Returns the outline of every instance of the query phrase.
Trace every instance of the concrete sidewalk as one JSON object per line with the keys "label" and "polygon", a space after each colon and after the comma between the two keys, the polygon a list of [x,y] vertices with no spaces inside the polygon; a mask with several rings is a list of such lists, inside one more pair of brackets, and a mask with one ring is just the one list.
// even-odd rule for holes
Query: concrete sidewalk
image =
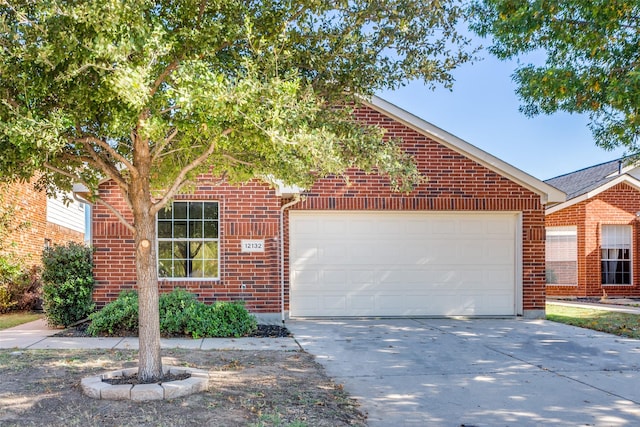
{"label": "concrete sidewalk", "polygon": [[[69,337],[54,337],[61,330],[48,327],[44,319],[42,319],[11,328],[0,330],[0,349],[127,349],[138,350],[138,339],[130,337],[87,338]],[[260,350],[299,351],[300,348],[294,338],[289,337],[285,338],[213,338],[195,339],[183,338],[161,339],[161,348],[180,348],[196,350]]]}
{"label": "concrete sidewalk", "polygon": [[602,310],[605,311],[612,311],[640,315],[640,307],[612,302],[600,303],[602,302],[590,302],[575,300],[562,300],[548,299],[547,304],[566,306],[572,306],[581,308]]}

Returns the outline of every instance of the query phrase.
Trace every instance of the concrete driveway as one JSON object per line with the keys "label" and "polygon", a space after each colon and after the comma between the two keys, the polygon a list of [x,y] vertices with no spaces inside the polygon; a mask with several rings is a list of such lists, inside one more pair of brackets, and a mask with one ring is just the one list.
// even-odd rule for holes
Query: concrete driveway
{"label": "concrete driveway", "polygon": [[447,319],[316,320],[291,320],[286,324],[304,350],[314,355],[330,375],[361,403],[363,412],[368,414],[370,426],[634,426],[640,425],[640,341],[623,338],[542,320],[500,319],[455,320]]}

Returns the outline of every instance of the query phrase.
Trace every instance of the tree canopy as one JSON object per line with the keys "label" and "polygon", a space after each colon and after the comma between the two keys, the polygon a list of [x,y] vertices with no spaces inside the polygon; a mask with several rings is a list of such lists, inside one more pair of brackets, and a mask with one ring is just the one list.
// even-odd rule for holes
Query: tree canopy
{"label": "tree canopy", "polygon": [[380,133],[353,125],[346,113],[326,106],[356,101],[355,96],[367,96],[379,89],[396,87],[413,78],[448,85],[452,82],[449,70],[469,58],[464,41],[453,27],[462,12],[456,4],[409,1],[215,1],[141,1],[117,2],[96,0],[83,2],[57,1],[48,2],[16,1],[0,6],[0,45],[3,49],[0,64],[0,149],[0,168],[5,176],[29,177],[35,170],[46,168],[45,183],[67,188],[72,176],[94,188],[99,176],[115,179],[124,191],[131,174],[136,174],[133,139],[137,135],[148,143],[154,172],[151,177],[152,188],[177,190],[197,173],[207,170],[238,182],[254,176],[272,175],[304,185],[327,173],[339,173],[356,162],[366,169],[376,166],[398,173],[406,170],[408,164],[391,144],[380,145]]}
{"label": "tree canopy", "polygon": [[514,59],[530,53],[547,55],[543,65],[526,63],[517,68],[514,75],[518,94],[523,102],[521,111],[530,116],[559,111],[588,114],[594,139],[599,146],[609,149],[619,146],[625,147],[632,153],[640,153],[639,138],[640,132],[640,25],[640,3],[635,0],[485,0],[475,2],[472,7],[473,19],[472,29],[482,36],[491,36],[493,41],[490,51],[501,59]]}
{"label": "tree canopy", "polygon": [[[133,0],[46,1],[19,0],[0,3],[0,172],[5,179],[27,179],[40,170],[42,187],[68,189],[75,183],[84,183],[97,203],[104,203],[133,232],[140,311],[140,377],[145,381],[161,376],[159,330],[155,215],[179,192],[187,190],[201,172],[238,184],[252,179],[275,180],[305,186],[328,174],[341,175],[352,166],[388,175],[396,189],[409,190],[423,178],[397,142],[384,139],[381,130],[356,123],[349,110],[377,90],[397,87],[413,79],[450,86],[452,68],[470,59],[467,40],[456,32],[456,23],[465,15],[458,0],[426,2],[419,0]],[[97,185],[103,178],[115,181],[134,219],[98,198]]]}

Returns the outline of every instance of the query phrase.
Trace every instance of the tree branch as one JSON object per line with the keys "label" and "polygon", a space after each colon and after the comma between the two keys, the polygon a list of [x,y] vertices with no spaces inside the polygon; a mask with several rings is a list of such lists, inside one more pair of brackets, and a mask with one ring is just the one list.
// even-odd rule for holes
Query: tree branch
{"label": "tree branch", "polygon": [[15,100],[13,95],[14,94],[10,93],[10,89],[5,89],[6,96],[5,94],[4,98],[4,102],[15,110],[19,110],[20,106]]}
{"label": "tree branch", "polygon": [[180,171],[173,184],[171,187],[160,200],[153,205],[151,212],[154,215],[175,195],[184,184],[186,176],[193,170],[199,166],[211,156],[215,150],[216,145],[215,143],[220,137],[224,137],[231,133],[233,129],[229,128],[222,132],[220,136],[213,141],[211,143],[208,149]]}
{"label": "tree branch", "polygon": [[221,155],[224,158],[231,161],[231,162],[248,166],[255,166],[255,164],[250,162],[244,161],[236,158],[229,154],[225,153]]}
{"label": "tree branch", "polygon": [[152,161],[152,163],[155,162],[160,155],[164,149],[175,137],[178,133],[178,129],[173,129],[171,133],[161,142],[157,144],[154,148],[151,153]]}
{"label": "tree branch", "polygon": [[121,223],[127,227],[127,229],[133,233],[135,233],[135,227],[127,221],[124,217],[118,210],[108,203],[102,199],[101,198],[97,198],[95,202],[104,206],[116,216]]}
{"label": "tree branch", "polygon": [[120,162],[129,170],[131,174],[137,177],[138,175],[138,171],[131,162],[128,161],[125,157],[121,155],[107,143],[107,142],[93,136],[84,136],[86,137],[74,139],[74,142],[79,142],[83,144],[87,144],[93,143],[103,148],[113,157]]}
{"label": "tree branch", "polygon": [[153,84],[152,88],[150,89],[149,96],[150,98],[153,97],[167,77],[179,66],[180,59],[175,59],[170,63],[156,79]]}
{"label": "tree branch", "polygon": [[109,178],[114,180],[119,187],[123,192],[124,197],[128,204],[130,205],[128,194],[128,187],[126,182],[123,177],[120,173],[115,167],[100,156],[93,148],[89,142],[84,142],[83,144],[85,148],[89,153],[96,163],[96,166],[106,174]]}
{"label": "tree branch", "polygon": [[81,184],[89,189],[92,187],[84,179],[79,176],[72,173],[56,167],[47,162],[45,162],[43,166],[53,172],[57,173],[66,177],[77,183]]}

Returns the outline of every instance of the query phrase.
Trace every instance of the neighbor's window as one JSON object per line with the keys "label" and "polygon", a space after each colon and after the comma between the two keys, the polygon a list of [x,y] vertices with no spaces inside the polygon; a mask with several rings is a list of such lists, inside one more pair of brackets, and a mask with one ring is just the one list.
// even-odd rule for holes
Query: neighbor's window
{"label": "neighbor's window", "polygon": [[159,276],[166,278],[219,278],[219,235],[218,202],[187,202],[179,201],[160,211],[157,217],[158,251]]}
{"label": "neighbor's window", "polygon": [[546,266],[546,283],[557,285],[577,285],[577,226],[564,226],[562,227],[546,227]]}
{"label": "neighbor's window", "polygon": [[631,284],[631,242],[632,230],[631,226],[623,225],[602,225],[602,231],[601,254],[601,266],[602,284],[628,285]]}

